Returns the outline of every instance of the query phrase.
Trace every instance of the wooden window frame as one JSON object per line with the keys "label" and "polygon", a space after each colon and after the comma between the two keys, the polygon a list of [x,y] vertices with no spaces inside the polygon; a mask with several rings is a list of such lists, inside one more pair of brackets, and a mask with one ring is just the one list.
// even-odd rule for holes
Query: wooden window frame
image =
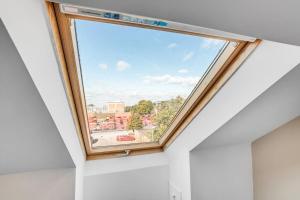
{"label": "wooden window frame", "polygon": [[[188,125],[194,118],[207,104],[235,72],[260,43],[258,39],[253,42],[250,42],[216,36],[212,36],[199,33],[162,28],[158,27],[151,27],[143,25],[98,18],[95,17],[65,14],[60,11],[59,4],[46,1],[46,5],[55,48],[61,69],[61,73],[64,83],[66,92],[81,146],[86,156],[87,160],[145,154],[164,151]],[[211,70],[207,75],[203,77],[180,110],[174,118],[170,126],[158,142],[143,143],[135,144],[130,144],[102,147],[98,149],[92,149],[90,140],[84,94],[81,83],[78,76],[78,64],[76,59],[76,55],[72,38],[71,19],[80,19],[125,25],[146,28],[196,35],[209,38],[215,38],[230,41],[237,42],[237,46],[227,55],[222,53],[219,58],[215,61]]]}

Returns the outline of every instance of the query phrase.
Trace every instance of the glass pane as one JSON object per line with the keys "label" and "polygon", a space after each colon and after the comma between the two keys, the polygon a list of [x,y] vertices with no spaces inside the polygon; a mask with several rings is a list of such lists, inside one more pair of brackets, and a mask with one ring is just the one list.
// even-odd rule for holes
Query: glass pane
{"label": "glass pane", "polygon": [[176,33],[127,26],[81,20],[75,20],[75,25],[81,69],[90,133],[93,148],[97,147],[137,143],[157,142],[167,129],[176,114],[217,55],[223,48],[226,41]]}

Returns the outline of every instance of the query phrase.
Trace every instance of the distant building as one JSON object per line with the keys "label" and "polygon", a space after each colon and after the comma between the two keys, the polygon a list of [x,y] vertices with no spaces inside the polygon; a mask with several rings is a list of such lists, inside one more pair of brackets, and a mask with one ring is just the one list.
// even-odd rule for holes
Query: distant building
{"label": "distant building", "polygon": [[141,119],[143,126],[147,126],[152,125],[152,123],[151,116],[149,115],[144,115],[146,116],[142,116]]}
{"label": "distant building", "polygon": [[128,128],[129,123],[131,115],[132,114],[128,112],[126,113],[116,113],[115,116],[115,126],[116,130],[127,130]]}
{"label": "distant building", "polygon": [[89,104],[88,106],[87,104],[87,112],[90,113],[100,113],[101,111],[101,109],[93,104]]}
{"label": "distant building", "polygon": [[93,113],[88,113],[88,118],[89,128],[91,132],[97,131],[114,130],[127,130],[128,128],[129,123],[131,115],[130,111],[125,113],[106,113],[108,114],[100,113],[99,114]]}
{"label": "distant building", "polygon": [[125,111],[125,103],[123,102],[107,102],[103,107],[103,113],[124,113]]}
{"label": "distant building", "polygon": [[95,112],[89,112],[88,110],[88,122],[90,131],[93,131],[97,129],[97,118],[94,113]]}
{"label": "distant building", "polygon": [[[102,111],[98,113],[98,109],[95,105],[91,104],[87,106],[89,128],[91,132],[105,131],[114,130],[119,131],[128,130],[128,127],[130,122],[131,116],[131,112],[125,112],[125,103],[121,102],[107,102],[103,107]],[[143,125],[143,127],[148,128],[148,129],[154,126],[152,120],[152,116],[150,115],[145,115],[140,117],[140,119]]]}

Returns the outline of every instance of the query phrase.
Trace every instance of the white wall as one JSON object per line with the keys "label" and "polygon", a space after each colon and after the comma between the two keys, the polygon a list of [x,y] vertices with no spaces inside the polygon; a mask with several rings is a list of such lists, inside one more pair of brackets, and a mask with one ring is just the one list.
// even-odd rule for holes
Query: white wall
{"label": "white wall", "polygon": [[289,121],[300,115],[300,93],[299,89],[300,79],[300,65],[287,74],[235,116],[229,121],[200,144],[191,152],[191,177],[192,199],[250,199],[240,196],[245,195],[252,196],[252,191],[247,191],[243,190],[251,187],[252,181],[251,176],[245,170],[251,168],[251,161],[250,143],[255,140],[253,147],[254,185],[254,199],[260,200],[275,199],[299,199],[299,189],[300,161],[299,157],[300,147],[300,117],[289,123]]}
{"label": "white wall", "polygon": [[204,149],[192,151],[190,155],[191,183],[192,200],[243,200],[253,200],[252,173],[252,166],[251,143],[246,144],[241,144]]}
{"label": "white wall", "polygon": [[82,200],[82,184],[83,168],[85,156],[81,148],[76,131],[73,119],[60,73],[60,70],[56,55],[53,47],[53,43],[49,29],[46,10],[44,5],[45,1],[39,0],[29,0],[25,1],[11,0],[4,0],[0,2],[0,16],[13,42],[42,98],[69,152],[76,167],[76,200]]}
{"label": "white wall", "polygon": [[13,174],[4,175],[0,176],[0,199],[5,200],[69,200],[74,200],[75,196],[75,168],[70,168],[68,169],[63,169],[47,170],[30,172]]}
{"label": "white wall", "polygon": [[167,150],[167,154],[169,158],[170,166],[170,181],[178,188],[182,191],[182,196],[183,200],[191,200],[190,173],[189,167],[190,163],[188,153],[190,151],[210,135],[212,134],[255,99],[283,76],[300,63],[300,47],[283,44],[267,41],[263,41],[262,43],[243,64],[239,70],[234,75],[192,122],[174,142]]}
{"label": "white wall", "polygon": [[156,167],[152,167],[146,168],[113,173],[98,175],[86,176],[84,179],[84,199],[87,200],[148,200],[168,200],[168,166],[160,166]]}
{"label": "white wall", "polygon": [[167,156],[163,153],[152,153],[154,154],[149,154],[133,156],[116,158],[106,159],[95,160],[87,161],[85,164],[84,171],[84,175],[87,176],[95,175],[100,174],[105,174],[117,172],[126,171],[144,168],[151,167],[163,166],[167,166],[168,165],[168,161]]}
{"label": "white wall", "polygon": [[99,160],[87,161],[84,170],[84,199],[91,200],[97,199],[112,200],[124,199],[133,200],[135,199],[140,200],[154,200],[159,199],[164,200],[168,200],[168,182],[169,178],[168,159],[164,153],[156,153],[152,154],[134,156]]}

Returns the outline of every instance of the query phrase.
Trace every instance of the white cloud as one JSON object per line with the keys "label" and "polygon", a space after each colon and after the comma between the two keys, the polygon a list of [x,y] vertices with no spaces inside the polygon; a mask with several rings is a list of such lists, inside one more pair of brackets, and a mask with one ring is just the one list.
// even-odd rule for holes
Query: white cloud
{"label": "white cloud", "polygon": [[182,60],[184,62],[189,60],[194,56],[194,52],[192,51],[190,52],[185,54]]}
{"label": "white cloud", "polygon": [[100,69],[105,70],[109,67],[108,66],[107,64],[102,64],[104,63],[98,65]]}
{"label": "white cloud", "polygon": [[168,48],[172,49],[170,48],[175,48],[177,45],[177,43],[171,43],[166,47]]}
{"label": "white cloud", "polygon": [[114,101],[120,101],[125,102],[126,105],[132,105],[143,99],[147,99],[153,101],[158,101],[167,100],[175,97],[179,95],[185,98],[189,95],[189,90],[184,89],[180,90],[179,89],[175,90],[170,90],[166,91],[161,89],[155,89],[153,88],[149,90],[149,88],[147,89],[143,86],[139,88],[128,88],[128,86],[125,90],[122,88],[115,88],[108,85],[104,83],[99,83],[90,87],[85,90],[87,104],[94,104],[101,107],[107,102]]}
{"label": "white cloud", "polygon": [[179,68],[178,73],[188,73],[190,71],[188,69],[184,68],[180,69]]}
{"label": "white cloud", "polygon": [[130,65],[130,64],[123,60],[119,60],[116,65],[117,66],[117,70],[119,71],[123,71],[131,66]]}
{"label": "white cloud", "polygon": [[194,76],[195,77],[189,76],[184,77],[182,76],[174,76],[167,74],[160,76],[148,76],[144,77],[144,82],[149,83],[155,82],[158,83],[173,84],[190,85],[194,85],[199,81],[200,77]]}
{"label": "white cloud", "polygon": [[204,40],[201,45],[202,48],[211,48],[220,44],[224,42],[221,40],[214,39],[208,38]]}

